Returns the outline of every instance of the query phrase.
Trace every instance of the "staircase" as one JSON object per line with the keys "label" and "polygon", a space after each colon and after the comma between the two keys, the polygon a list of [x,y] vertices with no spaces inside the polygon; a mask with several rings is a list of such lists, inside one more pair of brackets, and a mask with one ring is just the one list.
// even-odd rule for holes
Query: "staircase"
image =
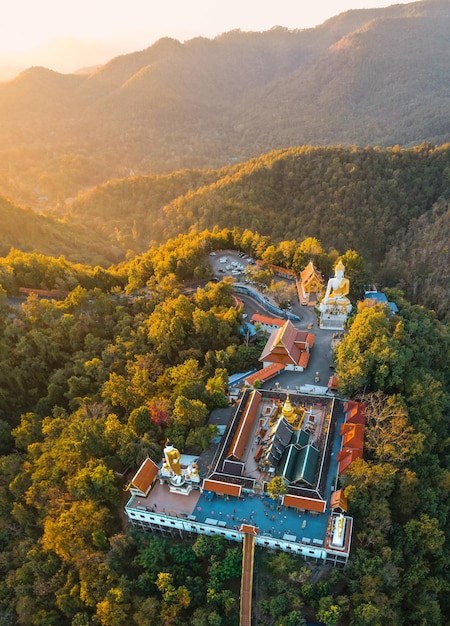
{"label": "staircase", "polygon": [[257,532],[255,527],[246,525],[241,527],[241,531],[244,531],[243,546],[242,575],[241,580],[240,607],[240,626],[251,626],[252,602],[253,569],[254,557],[254,537]]}

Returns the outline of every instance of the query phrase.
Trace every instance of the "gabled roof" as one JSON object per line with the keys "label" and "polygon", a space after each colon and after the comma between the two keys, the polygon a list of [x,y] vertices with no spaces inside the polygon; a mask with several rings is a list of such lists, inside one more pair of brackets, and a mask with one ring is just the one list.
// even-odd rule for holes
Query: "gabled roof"
{"label": "gabled roof", "polygon": [[304,352],[308,352],[310,346],[314,344],[315,336],[305,331],[298,331],[294,326],[290,320],[287,320],[281,328],[272,332],[264,348],[259,360],[265,362],[274,362],[283,363],[286,365],[299,365],[301,356]]}
{"label": "gabled roof", "polygon": [[321,285],[323,285],[324,281],[321,274],[315,267],[311,260],[302,272],[301,270],[300,276],[302,283],[306,285],[312,281],[316,282]]}
{"label": "gabled roof", "polygon": [[298,365],[302,367],[302,368],[306,368],[309,362],[310,357],[310,353],[308,352],[302,352],[299,359]]}
{"label": "gabled roof", "polygon": [[306,331],[297,330],[297,334],[295,338],[296,343],[308,345],[310,347],[314,346],[315,340],[315,335]]}
{"label": "gabled roof", "polygon": [[359,402],[353,401],[348,401],[344,403],[344,408],[345,422],[348,423],[365,425],[366,403]]}
{"label": "gabled roof", "polygon": [[291,483],[295,483],[302,481],[313,486],[319,455],[319,451],[312,445],[308,445],[301,448],[295,444],[289,446],[286,451],[280,464],[280,471],[285,478]]}
{"label": "gabled roof", "polygon": [[341,425],[340,433],[343,437],[342,448],[349,447],[362,450],[364,445],[364,427],[360,424],[345,423]]}
{"label": "gabled roof", "polygon": [[317,512],[321,513],[325,512],[326,508],[326,501],[310,498],[288,494],[283,496],[282,504],[285,506]]}
{"label": "gabled roof", "polygon": [[344,448],[337,454],[337,459],[339,462],[338,474],[340,475],[345,472],[352,462],[359,458],[362,458],[363,453],[362,449]]}
{"label": "gabled roof", "polygon": [[275,363],[269,363],[271,364],[248,376],[244,381],[247,385],[252,386],[256,380],[260,380],[262,382],[269,380],[285,368],[285,364]]}
{"label": "gabled roof", "polygon": [[308,445],[310,437],[309,433],[304,430],[300,429],[295,431],[294,432],[292,440],[292,443],[294,443],[301,447]]}
{"label": "gabled roof", "polygon": [[240,497],[242,488],[241,485],[234,484],[226,482],[212,480],[210,479],[205,479],[203,483],[203,490],[207,490],[216,493],[238,497]]}
{"label": "gabled roof", "polygon": [[327,386],[329,390],[337,390],[338,388],[338,380],[336,375],[332,375],[329,379]]}
{"label": "gabled roof", "polygon": [[285,446],[289,445],[292,438],[293,430],[292,426],[289,423],[283,416],[278,422],[275,432],[275,439],[278,440]]}
{"label": "gabled roof", "polygon": [[295,344],[296,329],[289,320],[279,329],[273,331],[261,354],[260,361],[264,361],[281,362],[285,364],[297,364],[300,356],[300,349]]}
{"label": "gabled roof", "polygon": [[241,460],[256,416],[261,398],[261,394],[257,390],[253,390],[250,395],[245,405],[244,410],[240,418],[238,426],[234,436],[228,453],[228,457],[234,459]]}
{"label": "gabled roof", "polygon": [[344,489],[339,489],[331,494],[330,504],[330,508],[333,510],[339,509],[343,512],[348,511],[348,502],[343,490]]}
{"label": "gabled roof", "polygon": [[282,455],[279,451],[275,450],[275,448],[270,448],[270,449],[267,454],[267,460],[270,464],[271,465],[275,467],[278,463]]}
{"label": "gabled roof", "polygon": [[339,465],[338,473],[342,474],[355,459],[363,457],[364,437],[364,425],[357,423],[345,423],[341,425],[340,433],[343,438],[342,442],[341,451],[338,453],[337,458]]}
{"label": "gabled roof", "polygon": [[144,494],[147,495],[158,473],[159,469],[157,465],[149,458],[146,458],[141,465],[139,469],[132,479],[130,485],[132,487]]}
{"label": "gabled roof", "polygon": [[366,300],[371,300],[382,304],[386,304],[390,308],[393,313],[397,313],[398,309],[397,305],[393,302],[388,301],[387,296],[382,292],[378,292],[376,289],[371,291],[366,291],[364,296]]}
{"label": "gabled roof", "polygon": [[387,297],[383,292],[373,291],[366,291],[365,294],[365,299],[369,299],[374,300],[381,303],[387,303],[388,301]]}
{"label": "gabled roof", "polygon": [[293,429],[291,425],[285,417],[281,417],[278,421],[275,427],[271,430],[270,443],[267,448],[266,455],[266,459],[272,466],[276,467],[278,464],[286,448],[290,443],[293,433]]}

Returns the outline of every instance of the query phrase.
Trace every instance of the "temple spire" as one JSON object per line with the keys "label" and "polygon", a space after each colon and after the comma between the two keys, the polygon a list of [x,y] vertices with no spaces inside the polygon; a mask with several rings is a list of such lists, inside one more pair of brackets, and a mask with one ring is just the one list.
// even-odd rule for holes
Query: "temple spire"
{"label": "temple spire", "polygon": [[292,406],[290,399],[289,393],[287,393],[286,399],[282,409],[282,413],[283,417],[285,417],[288,422],[292,424],[295,420],[296,419],[296,415]]}

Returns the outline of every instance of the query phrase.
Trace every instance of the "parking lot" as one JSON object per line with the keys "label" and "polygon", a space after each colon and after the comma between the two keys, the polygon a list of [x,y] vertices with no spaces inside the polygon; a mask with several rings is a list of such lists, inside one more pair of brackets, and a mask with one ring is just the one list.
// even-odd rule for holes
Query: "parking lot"
{"label": "parking lot", "polygon": [[231,276],[238,282],[244,282],[245,278],[245,269],[255,261],[247,255],[237,253],[237,251],[227,250],[225,251],[219,251],[210,253],[210,260],[215,276],[219,277],[227,276]]}

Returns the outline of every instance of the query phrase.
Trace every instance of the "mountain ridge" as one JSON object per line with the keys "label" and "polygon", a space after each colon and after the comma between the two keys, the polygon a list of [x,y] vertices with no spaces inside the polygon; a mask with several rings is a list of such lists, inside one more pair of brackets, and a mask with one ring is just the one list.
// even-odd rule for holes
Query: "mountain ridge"
{"label": "mountain ridge", "polygon": [[[427,0],[412,4],[346,12],[312,29],[294,30],[278,27],[259,33],[234,30],[211,39],[200,37],[182,43],[166,36],[144,50],[116,57],[89,74],[63,75],[33,67],[13,81],[0,84],[0,155],[6,175],[0,177],[0,193],[37,208],[39,197],[48,197],[47,209],[92,186],[127,175],[131,171],[141,175],[167,173],[185,168],[215,169],[238,161],[242,162],[271,150],[302,145],[400,145],[406,147],[426,142],[441,144],[450,141],[450,69],[444,61],[450,56],[450,42],[446,36],[450,26],[450,6],[438,0]],[[30,108],[29,97],[36,100]]]}

